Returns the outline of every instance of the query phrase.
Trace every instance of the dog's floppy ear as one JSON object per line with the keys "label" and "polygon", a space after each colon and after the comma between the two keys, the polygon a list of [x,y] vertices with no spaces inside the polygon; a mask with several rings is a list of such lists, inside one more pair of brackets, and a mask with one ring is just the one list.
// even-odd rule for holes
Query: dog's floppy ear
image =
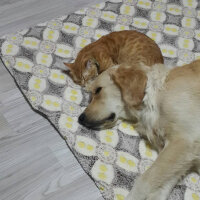
{"label": "dog's floppy ear", "polygon": [[131,107],[136,107],[140,105],[141,104],[144,97],[147,80],[147,77],[144,71],[135,67],[125,67],[121,66],[118,68],[113,72],[112,73],[112,77],[117,86],[119,87],[122,93],[122,97],[127,105]]}

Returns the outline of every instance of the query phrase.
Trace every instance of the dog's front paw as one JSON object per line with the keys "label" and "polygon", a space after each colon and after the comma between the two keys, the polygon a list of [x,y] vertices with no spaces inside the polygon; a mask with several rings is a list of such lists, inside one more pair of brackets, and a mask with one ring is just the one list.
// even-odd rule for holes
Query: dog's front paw
{"label": "dog's front paw", "polygon": [[143,194],[139,192],[131,191],[125,199],[126,200],[145,200],[146,198],[147,197]]}
{"label": "dog's front paw", "polygon": [[128,195],[125,199],[126,200],[146,200],[147,196],[148,196],[149,190],[150,189],[147,183],[146,183],[140,178],[135,182],[134,186]]}
{"label": "dog's front paw", "polygon": [[133,197],[130,195],[129,195],[124,199],[127,200],[133,200]]}

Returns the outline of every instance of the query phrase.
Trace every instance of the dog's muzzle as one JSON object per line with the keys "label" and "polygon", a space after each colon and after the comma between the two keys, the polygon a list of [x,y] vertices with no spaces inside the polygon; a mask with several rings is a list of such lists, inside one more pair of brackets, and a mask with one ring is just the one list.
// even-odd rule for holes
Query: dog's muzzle
{"label": "dog's muzzle", "polygon": [[110,116],[102,120],[96,121],[92,121],[88,119],[85,113],[83,113],[79,116],[78,121],[79,123],[84,126],[91,129],[97,130],[101,129],[101,127],[105,124],[109,122],[113,122],[114,121],[116,116],[115,113],[111,113]]}

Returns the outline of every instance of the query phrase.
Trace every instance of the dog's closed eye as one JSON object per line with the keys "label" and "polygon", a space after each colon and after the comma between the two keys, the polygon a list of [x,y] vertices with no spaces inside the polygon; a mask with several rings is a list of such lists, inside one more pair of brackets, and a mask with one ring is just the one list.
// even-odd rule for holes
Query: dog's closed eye
{"label": "dog's closed eye", "polygon": [[99,87],[95,90],[95,94],[101,93],[100,92],[102,88],[103,87]]}

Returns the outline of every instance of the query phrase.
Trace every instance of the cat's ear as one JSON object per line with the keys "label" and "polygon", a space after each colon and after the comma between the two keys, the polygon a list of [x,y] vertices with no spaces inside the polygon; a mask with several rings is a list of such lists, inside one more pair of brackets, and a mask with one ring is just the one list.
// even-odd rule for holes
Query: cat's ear
{"label": "cat's ear", "polygon": [[74,63],[64,63],[64,64],[69,70],[73,70],[72,69],[74,65]]}
{"label": "cat's ear", "polygon": [[86,81],[90,80],[90,81],[96,78],[99,74],[99,67],[97,61],[94,59],[89,59],[86,63],[85,69],[82,73],[82,75]]}
{"label": "cat's ear", "polygon": [[86,70],[90,70],[95,67],[98,73],[99,71],[99,64],[97,60],[93,58],[91,58],[87,61],[86,66]]}

